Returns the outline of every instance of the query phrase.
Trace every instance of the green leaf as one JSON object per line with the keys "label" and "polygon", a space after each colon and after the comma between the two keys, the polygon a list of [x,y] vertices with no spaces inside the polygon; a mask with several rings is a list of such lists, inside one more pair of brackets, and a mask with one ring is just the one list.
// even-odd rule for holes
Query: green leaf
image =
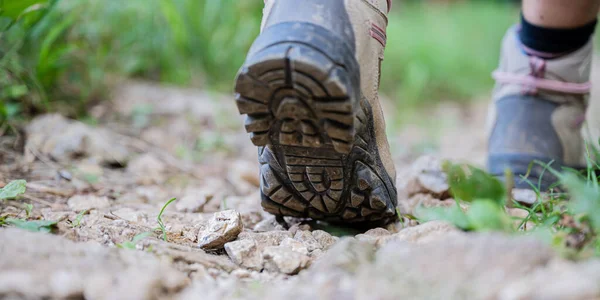
{"label": "green leaf", "polygon": [[10,98],[19,98],[27,94],[29,91],[26,85],[14,85],[7,87],[3,92],[3,97]]}
{"label": "green leaf", "polygon": [[56,221],[40,220],[33,221],[29,221],[18,219],[8,218],[4,220],[4,223],[15,226],[15,227],[35,232],[51,232],[55,228],[57,223]]}
{"label": "green leaf", "polygon": [[22,104],[20,103],[12,103],[8,102],[4,107],[4,113],[6,117],[10,119],[15,117],[16,116],[21,112]]}
{"label": "green leaf", "polygon": [[135,236],[133,238],[131,242],[135,244],[136,244],[140,241],[152,235],[152,232],[145,232],[138,234]]}
{"label": "green leaf", "polygon": [[37,68],[39,73],[43,75],[44,73],[48,72],[49,66],[47,66],[53,47],[55,43],[63,33],[65,33],[72,24],[76,19],[76,14],[70,13],[60,22],[53,25],[48,33],[44,37],[41,43],[38,56],[38,61]]}
{"label": "green leaf", "polygon": [[504,208],[494,201],[486,199],[483,200],[479,199],[472,203],[467,213],[467,215],[469,222],[475,231],[503,231],[508,232],[513,231],[511,219],[505,211]]}
{"label": "green leaf", "polygon": [[89,209],[85,209],[81,211],[80,211],[73,222],[70,224],[74,227],[79,227],[81,224],[81,220],[82,222],[83,217],[87,212],[88,214]]}
{"label": "green leaf", "polygon": [[26,203],[24,204],[27,218],[29,218],[33,209],[33,205],[28,203]]}
{"label": "green leaf", "polygon": [[151,232],[145,232],[135,235],[131,241],[127,241],[116,245],[118,246],[116,247],[127,249],[135,250],[136,246],[137,243],[142,240],[148,237],[153,233]]}
{"label": "green leaf", "polygon": [[443,167],[448,176],[448,181],[451,193],[454,197],[464,201],[471,202],[476,199],[489,199],[499,204],[504,204],[505,200],[505,189],[503,185],[498,179],[482,170],[468,165],[457,165],[446,162]]}
{"label": "green leaf", "polygon": [[20,195],[25,193],[26,189],[26,181],[24,180],[16,180],[9,182],[4,188],[0,188],[0,200],[11,199],[13,199]]}
{"label": "green leaf", "polygon": [[0,0],[0,16],[8,17],[14,20],[18,18],[22,13],[26,11],[31,7],[37,4],[44,4],[48,2],[47,0]]}
{"label": "green leaf", "polygon": [[429,208],[421,206],[416,208],[415,215],[420,221],[425,222],[437,220],[447,221],[447,222],[451,223],[459,228],[466,230],[472,229],[472,226],[467,216],[460,207],[456,204],[451,207],[433,207]]}
{"label": "green leaf", "polygon": [[167,233],[166,228],[162,220],[162,216],[166,208],[173,202],[177,200],[176,198],[172,198],[169,200],[164,204],[157,217],[157,221],[159,225],[159,228],[156,229],[162,230],[161,231],[163,235],[163,240],[166,241],[167,241]]}

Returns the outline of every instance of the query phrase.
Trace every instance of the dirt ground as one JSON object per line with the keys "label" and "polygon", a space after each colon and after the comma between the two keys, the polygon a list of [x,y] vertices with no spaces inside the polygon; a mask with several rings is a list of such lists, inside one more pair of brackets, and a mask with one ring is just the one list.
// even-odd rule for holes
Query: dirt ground
{"label": "dirt ground", "polygon": [[[600,299],[600,261],[569,262],[533,237],[511,237],[489,233],[472,234],[463,232],[444,222],[420,224],[407,220],[365,232],[360,232],[297,219],[285,219],[290,226],[287,230],[260,209],[259,180],[256,152],[242,128],[243,121],[229,96],[132,82],[124,84],[112,96],[112,101],[93,108],[92,119],[85,123],[66,119],[58,115],[44,115],[33,120],[18,137],[0,137],[0,187],[15,179],[27,179],[27,192],[20,199],[0,202],[0,217],[59,221],[52,233],[30,232],[15,228],[0,228],[0,299],[283,299],[400,299]],[[398,131],[388,130],[399,172],[400,210],[410,213],[416,205],[446,205],[454,203],[445,199],[446,190],[438,162],[441,157],[483,165],[485,157],[485,102],[472,105],[447,104],[427,111],[427,120],[436,120],[436,125],[408,124]],[[161,216],[167,236],[162,235],[157,219],[163,205],[171,198],[177,198]],[[388,123],[396,122],[397,115],[388,114]],[[26,203],[34,204],[29,214]],[[386,112],[394,111],[393,107],[386,105]],[[424,170],[431,177],[420,177]]]}

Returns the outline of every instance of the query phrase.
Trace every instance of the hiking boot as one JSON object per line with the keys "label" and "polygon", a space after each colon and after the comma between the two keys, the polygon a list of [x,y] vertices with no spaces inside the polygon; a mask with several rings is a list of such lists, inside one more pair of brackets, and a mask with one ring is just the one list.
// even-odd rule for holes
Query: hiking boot
{"label": "hiking boot", "polygon": [[[495,175],[503,179],[505,170],[509,168],[514,174],[515,188],[524,189],[538,188],[544,192],[557,183],[557,177],[547,170],[547,166],[559,171],[566,167],[578,169],[586,165],[586,150],[584,138],[587,128],[584,124],[590,89],[589,81],[593,46],[591,41],[577,51],[555,58],[545,53],[536,53],[536,56],[525,54],[533,51],[529,49],[525,50],[518,37],[518,27],[512,27],[508,32],[503,41],[502,51],[499,69],[493,75],[497,82],[493,95],[493,105],[491,105],[488,119],[489,141],[488,170]],[[528,175],[526,179],[521,178]]]}
{"label": "hiking boot", "polygon": [[382,60],[386,41],[385,31],[390,1],[380,0],[266,0],[261,33],[252,46],[236,80],[235,97],[240,113],[247,115],[245,127],[253,143],[258,147],[261,177],[262,206],[268,212],[280,217],[289,216],[347,223],[384,223],[396,219],[397,192],[395,186],[395,171],[385,133],[385,125],[377,93],[379,85],[380,64]]}

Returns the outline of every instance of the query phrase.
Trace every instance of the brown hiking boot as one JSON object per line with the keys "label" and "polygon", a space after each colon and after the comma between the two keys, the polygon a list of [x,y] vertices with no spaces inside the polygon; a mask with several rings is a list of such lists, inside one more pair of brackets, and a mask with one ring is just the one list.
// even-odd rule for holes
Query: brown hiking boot
{"label": "brown hiking boot", "polygon": [[261,165],[261,181],[262,205],[265,210],[277,216],[307,217],[326,221],[350,223],[384,223],[396,219],[397,193],[395,187],[395,171],[385,133],[385,124],[378,98],[379,76],[386,38],[387,15],[391,1],[381,0],[266,0],[261,34],[254,43],[237,77],[235,89],[237,103],[240,113],[247,115],[245,126],[254,144],[259,147],[259,161]]}

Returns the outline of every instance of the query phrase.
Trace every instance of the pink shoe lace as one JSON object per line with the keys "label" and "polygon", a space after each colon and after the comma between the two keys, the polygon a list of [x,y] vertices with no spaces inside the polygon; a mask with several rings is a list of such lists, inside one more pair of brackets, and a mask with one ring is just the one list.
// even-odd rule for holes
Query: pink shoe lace
{"label": "pink shoe lace", "polygon": [[573,83],[547,79],[545,78],[546,64],[545,58],[554,58],[564,55],[562,54],[552,54],[539,52],[521,45],[524,51],[529,55],[531,73],[527,75],[521,75],[507,72],[497,71],[493,72],[492,76],[497,82],[505,84],[514,84],[523,86],[523,94],[536,94],[540,90],[544,90],[568,94],[573,94],[582,95],[589,94],[591,89],[591,84],[589,81],[584,83]]}

